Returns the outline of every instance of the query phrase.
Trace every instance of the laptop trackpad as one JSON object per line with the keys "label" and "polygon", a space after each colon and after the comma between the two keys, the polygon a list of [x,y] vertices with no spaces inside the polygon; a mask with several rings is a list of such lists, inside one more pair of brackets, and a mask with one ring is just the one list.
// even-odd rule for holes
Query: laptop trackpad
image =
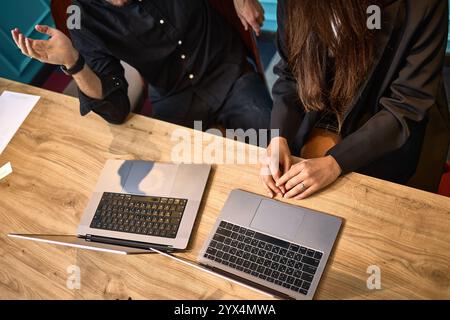
{"label": "laptop trackpad", "polygon": [[262,201],[254,217],[250,226],[252,228],[277,237],[283,238],[287,240],[293,240],[295,237],[303,220],[304,216],[300,208],[297,208],[274,201],[262,200]]}

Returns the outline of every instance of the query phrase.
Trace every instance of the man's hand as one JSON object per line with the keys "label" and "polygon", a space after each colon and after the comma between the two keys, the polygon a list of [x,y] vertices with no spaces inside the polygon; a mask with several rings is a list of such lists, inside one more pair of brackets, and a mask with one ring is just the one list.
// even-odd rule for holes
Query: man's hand
{"label": "man's hand", "polygon": [[264,21],[264,10],[262,6],[258,0],[234,0],[235,9],[246,31],[251,27],[259,37],[261,31],[261,27]]}
{"label": "man's hand", "polygon": [[72,45],[70,39],[63,33],[51,27],[38,25],[34,28],[39,32],[45,34],[51,37],[49,40],[33,40],[25,37],[18,28],[14,29],[11,32],[13,40],[22,52],[25,55],[45,63],[57,65],[63,65],[69,69],[75,65],[79,55]]}
{"label": "man's hand", "polygon": [[342,172],[341,168],[335,159],[331,156],[307,160],[306,160],[292,166],[292,168],[277,181],[277,186],[282,186],[283,184],[288,192],[283,196],[288,199],[293,198],[300,200],[304,199],[335,182]]}

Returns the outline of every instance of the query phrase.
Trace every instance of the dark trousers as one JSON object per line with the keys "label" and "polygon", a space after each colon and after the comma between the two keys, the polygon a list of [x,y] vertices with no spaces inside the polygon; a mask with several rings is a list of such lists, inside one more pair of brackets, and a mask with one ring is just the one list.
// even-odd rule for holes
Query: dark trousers
{"label": "dark trousers", "polygon": [[203,121],[203,131],[217,125],[220,125],[227,129],[242,129],[244,130],[253,129],[257,130],[264,129],[270,130],[270,119],[272,107],[272,100],[263,79],[255,72],[250,72],[243,75],[235,82],[222,105],[218,108],[210,105],[195,93],[189,92],[185,92],[153,103],[153,117],[157,119],[169,122],[194,129],[194,121]]}

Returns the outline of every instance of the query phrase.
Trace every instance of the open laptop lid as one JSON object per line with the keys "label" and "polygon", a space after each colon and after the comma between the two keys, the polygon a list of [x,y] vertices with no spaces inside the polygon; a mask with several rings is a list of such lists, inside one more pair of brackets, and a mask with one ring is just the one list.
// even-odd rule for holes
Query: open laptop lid
{"label": "open laptop lid", "polygon": [[70,235],[37,235],[15,234],[10,234],[7,236],[14,238],[33,241],[76,248],[89,250],[103,252],[126,255],[145,254],[152,253],[151,251],[143,249],[133,248],[115,245],[107,244],[96,242],[90,242],[76,236]]}

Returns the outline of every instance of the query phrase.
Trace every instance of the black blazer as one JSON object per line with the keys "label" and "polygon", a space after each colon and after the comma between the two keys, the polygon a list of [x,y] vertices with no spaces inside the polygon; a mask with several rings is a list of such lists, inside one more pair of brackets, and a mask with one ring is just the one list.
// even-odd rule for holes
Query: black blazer
{"label": "black blazer", "polygon": [[[444,0],[392,0],[386,1],[382,11],[383,28],[376,32],[376,57],[374,66],[345,115],[342,131],[343,140],[328,152],[338,161],[344,173],[355,171],[383,179],[416,187],[430,191],[436,191],[442,174],[450,142],[450,120],[443,79],[443,70],[448,30],[448,2]],[[275,72],[279,77],[273,88],[274,104],[271,129],[280,129],[280,135],[287,139],[294,154],[298,154],[318,120],[319,112],[305,112],[298,98],[295,80],[288,63],[285,37],[286,7],[287,0],[278,0],[278,45],[281,61],[275,68]]]}

